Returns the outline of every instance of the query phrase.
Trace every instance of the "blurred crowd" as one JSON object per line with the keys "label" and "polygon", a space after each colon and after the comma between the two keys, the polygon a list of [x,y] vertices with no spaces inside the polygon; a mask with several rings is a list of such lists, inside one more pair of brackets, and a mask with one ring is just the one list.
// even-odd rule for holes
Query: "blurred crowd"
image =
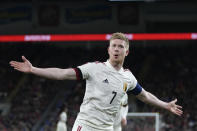
{"label": "blurred crowd", "polygon": [[[0,131],[31,131],[39,121],[41,123],[36,130],[43,131],[55,131],[61,110],[66,107],[68,109],[67,116],[68,118],[67,123],[68,131],[71,131],[75,119],[82,101],[85,89],[84,81],[78,82],[74,81],[72,87],[67,87],[67,85],[59,81],[48,80],[30,75],[25,75],[14,70],[9,67],[8,62],[13,59],[20,60],[21,55],[25,55],[35,66],[44,67],[57,67],[61,68],[74,67],[88,62],[99,61],[105,61],[108,57],[106,47],[94,48],[90,48],[72,47],[64,48],[48,45],[31,46],[21,45],[20,47],[7,45],[6,47],[1,46],[0,49],[0,103],[10,103],[11,107],[9,112],[4,116],[0,116]],[[195,92],[195,86],[197,82],[197,61],[195,60],[197,45],[193,44],[187,44],[189,45],[173,46],[157,46],[145,47],[135,46],[131,47],[131,54],[126,58],[125,67],[130,69],[136,77],[139,83],[147,90],[154,94],[159,98],[165,101],[170,101],[176,98],[178,99],[178,104],[183,106],[184,115],[181,117],[176,116],[168,112],[145,104],[136,99],[134,99],[135,106],[133,102],[129,102],[129,111],[146,112],[160,112],[160,131],[193,131],[197,130],[197,116],[196,112],[197,106],[195,103],[197,96]],[[146,129],[146,131],[151,131],[155,129],[149,126],[152,120],[147,119],[143,125],[144,129],[140,129],[141,125],[131,124],[126,127],[138,131]],[[43,115],[49,108],[49,106],[54,100],[60,91],[64,91],[62,96],[55,103],[44,118]]]}

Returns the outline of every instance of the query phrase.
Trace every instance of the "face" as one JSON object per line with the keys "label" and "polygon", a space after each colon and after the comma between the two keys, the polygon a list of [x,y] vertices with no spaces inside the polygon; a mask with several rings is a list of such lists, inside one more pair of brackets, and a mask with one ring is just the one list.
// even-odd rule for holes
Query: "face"
{"label": "face", "polygon": [[127,48],[126,47],[126,42],[123,40],[118,39],[114,39],[110,41],[110,44],[108,48],[109,60],[113,62],[117,62],[119,63],[124,61],[125,57],[126,56],[127,56],[129,52]]}

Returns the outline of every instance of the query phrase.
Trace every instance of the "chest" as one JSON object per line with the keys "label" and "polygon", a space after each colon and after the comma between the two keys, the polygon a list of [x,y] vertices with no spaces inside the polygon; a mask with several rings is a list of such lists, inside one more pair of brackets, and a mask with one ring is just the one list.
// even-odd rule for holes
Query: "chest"
{"label": "chest", "polygon": [[103,70],[101,71],[96,71],[94,75],[94,80],[95,84],[99,85],[101,88],[103,90],[111,92],[113,91],[125,93],[128,89],[129,88],[131,83],[131,79],[129,77],[126,73],[122,73],[110,71]]}

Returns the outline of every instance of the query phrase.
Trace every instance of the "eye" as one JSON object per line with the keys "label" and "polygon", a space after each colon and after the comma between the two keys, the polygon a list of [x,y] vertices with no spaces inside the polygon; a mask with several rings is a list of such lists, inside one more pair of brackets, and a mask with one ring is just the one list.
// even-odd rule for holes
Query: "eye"
{"label": "eye", "polygon": [[124,48],[124,46],[123,45],[119,45],[119,48]]}
{"label": "eye", "polygon": [[113,43],[112,47],[116,47],[115,43],[114,45]]}

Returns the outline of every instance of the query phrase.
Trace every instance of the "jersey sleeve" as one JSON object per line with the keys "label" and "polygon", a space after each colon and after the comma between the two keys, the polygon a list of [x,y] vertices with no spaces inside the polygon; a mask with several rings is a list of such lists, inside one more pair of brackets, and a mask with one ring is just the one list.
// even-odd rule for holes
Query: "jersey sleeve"
{"label": "jersey sleeve", "polygon": [[128,90],[128,94],[130,94],[130,93],[134,95],[137,95],[141,93],[142,89],[142,88],[139,83],[138,83],[136,79],[133,75],[132,73],[131,80],[131,84]]}
{"label": "jersey sleeve", "polygon": [[131,80],[130,86],[128,90],[129,91],[133,90],[136,86],[138,82],[137,81],[134,75],[131,73],[130,76],[130,82]]}
{"label": "jersey sleeve", "polygon": [[90,74],[93,69],[93,63],[86,63],[86,64],[79,66],[76,68],[80,69],[80,70],[82,74],[82,78],[84,79],[88,79],[90,76]]}

